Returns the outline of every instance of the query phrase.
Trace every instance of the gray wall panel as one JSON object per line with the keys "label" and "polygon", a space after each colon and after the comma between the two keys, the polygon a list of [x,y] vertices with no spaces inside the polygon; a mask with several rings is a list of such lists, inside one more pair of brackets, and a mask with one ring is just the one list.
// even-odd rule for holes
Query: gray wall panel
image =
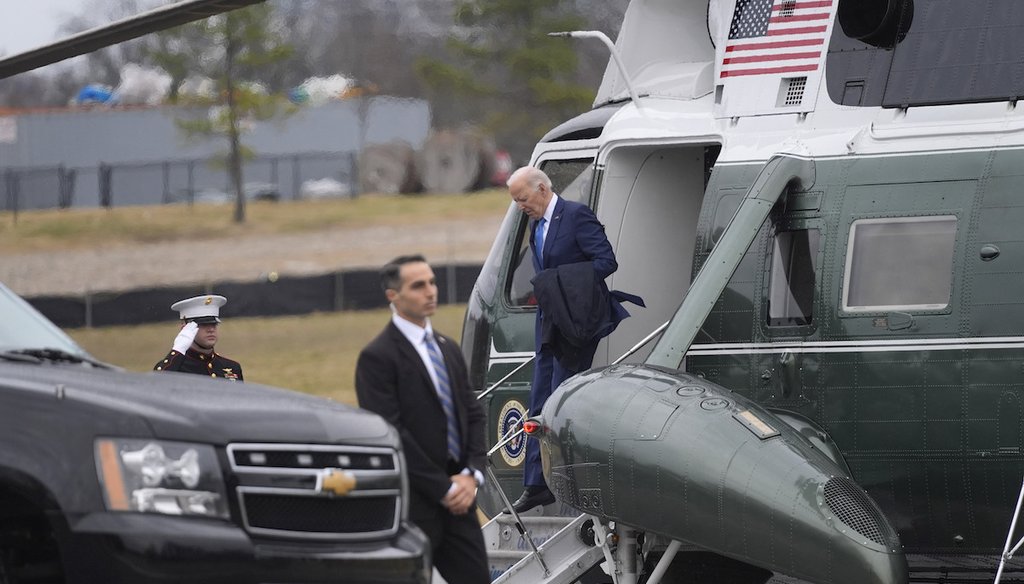
{"label": "gray wall panel", "polygon": [[[207,157],[227,149],[222,140],[187,141],[174,124],[175,117],[186,117],[186,109],[163,107],[148,109],[109,109],[73,110],[17,115],[17,140],[13,143],[0,143],[0,168],[47,167],[63,164],[69,167],[92,167],[104,162],[109,164],[153,162]],[[285,119],[258,123],[242,138],[258,155],[280,155],[313,151],[340,152],[358,150],[360,133],[360,100],[348,100],[302,109]],[[430,126],[430,114],[428,104],[422,100],[377,97],[369,99],[366,109],[367,126],[365,132],[367,144],[402,139],[418,148],[426,139]]]}
{"label": "gray wall panel", "polygon": [[[100,206],[99,165],[104,164],[113,167],[111,201],[113,206],[187,201],[189,196],[189,167],[191,162],[192,189],[198,200],[223,198],[229,181],[223,168],[206,162],[226,155],[226,140],[187,140],[174,121],[188,117],[189,109],[161,107],[141,109],[79,109],[24,114],[15,117],[16,135],[12,142],[9,132],[0,137],[0,179],[8,169],[19,174],[17,209],[46,208],[58,206],[58,166],[74,170],[77,175],[71,205],[77,207]],[[252,124],[242,139],[258,158],[245,163],[244,183],[274,183],[283,199],[297,198],[302,182],[327,178],[338,180],[354,193],[357,178],[352,164],[360,146],[402,140],[419,149],[430,131],[430,113],[427,101],[386,97],[331,102],[317,107],[303,107],[292,115],[276,120]],[[14,207],[4,182],[0,180],[0,210]],[[193,114],[206,115],[194,109]]]}

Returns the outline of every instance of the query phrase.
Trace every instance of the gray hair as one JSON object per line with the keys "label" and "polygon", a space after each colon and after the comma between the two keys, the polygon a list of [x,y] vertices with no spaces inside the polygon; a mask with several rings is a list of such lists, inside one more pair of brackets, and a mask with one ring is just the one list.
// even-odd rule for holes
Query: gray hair
{"label": "gray hair", "polygon": [[548,175],[538,168],[531,166],[523,166],[513,172],[507,181],[506,186],[510,187],[512,183],[521,180],[525,180],[527,185],[533,190],[537,190],[542,183],[551,191],[552,184]]}

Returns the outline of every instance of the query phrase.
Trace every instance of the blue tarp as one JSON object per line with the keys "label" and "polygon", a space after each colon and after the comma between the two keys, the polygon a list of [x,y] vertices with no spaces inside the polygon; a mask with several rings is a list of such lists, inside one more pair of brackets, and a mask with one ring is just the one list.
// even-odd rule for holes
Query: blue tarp
{"label": "blue tarp", "polygon": [[101,85],[95,84],[91,84],[82,88],[76,96],[76,102],[80,104],[95,103],[106,103],[110,102],[113,96],[113,92],[111,88]]}

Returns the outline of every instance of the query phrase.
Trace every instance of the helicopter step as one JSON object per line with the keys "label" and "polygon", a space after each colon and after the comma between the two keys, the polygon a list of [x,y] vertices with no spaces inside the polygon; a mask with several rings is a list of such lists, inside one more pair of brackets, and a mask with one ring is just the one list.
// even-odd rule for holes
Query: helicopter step
{"label": "helicopter step", "polygon": [[[594,519],[587,515],[571,517],[524,515],[520,517],[524,530],[532,542],[532,547],[520,532],[512,515],[501,514],[496,516],[483,527],[483,531],[493,583],[567,584],[576,580],[588,570],[605,559],[602,547],[595,542],[593,527]],[[533,553],[534,546],[539,550]]]}

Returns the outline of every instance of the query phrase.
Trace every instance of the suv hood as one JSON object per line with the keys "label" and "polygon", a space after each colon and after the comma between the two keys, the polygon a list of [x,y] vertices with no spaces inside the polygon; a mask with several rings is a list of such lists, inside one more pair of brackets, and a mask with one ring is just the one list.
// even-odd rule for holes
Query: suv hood
{"label": "suv hood", "polygon": [[146,422],[156,438],[226,445],[231,442],[338,443],[399,447],[398,435],[380,416],[329,400],[295,392],[251,383],[238,383],[191,374],[166,372],[134,373],[96,369],[81,365],[0,363],[0,391],[20,391],[38,394],[41,399],[58,400],[69,408],[90,409],[93,416],[137,417]]}

